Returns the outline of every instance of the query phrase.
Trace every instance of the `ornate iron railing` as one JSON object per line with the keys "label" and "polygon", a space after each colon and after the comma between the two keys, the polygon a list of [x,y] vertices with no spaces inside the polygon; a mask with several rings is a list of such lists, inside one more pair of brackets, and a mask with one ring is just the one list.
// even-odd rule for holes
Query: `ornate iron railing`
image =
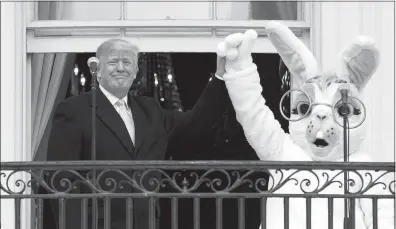
{"label": "ornate iron railing", "polygon": [[[35,226],[39,229],[43,228],[43,199],[57,199],[59,204],[59,228],[65,228],[66,202],[71,199],[78,199],[81,203],[81,221],[89,221],[89,214],[88,199],[103,200],[104,204],[104,222],[102,226],[97,223],[100,228],[116,228],[111,226],[111,199],[125,199],[126,211],[132,211],[126,214],[125,228],[142,229],[133,226],[134,218],[132,207],[134,199],[147,199],[149,218],[149,229],[155,228],[156,200],[162,198],[171,198],[171,214],[172,228],[177,228],[178,213],[177,202],[179,198],[192,198],[194,221],[190,223],[196,229],[200,228],[200,218],[199,203],[201,198],[216,198],[216,228],[222,228],[222,198],[229,198],[238,199],[238,228],[244,228],[245,216],[243,205],[245,198],[254,198],[261,203],[261,221],[264,229],[266,222],[266,208],[272,208],[266,204],[268,198],[280,197],[284,199],[285,216],[283,220],[286,229],[290,224],[288,214],[293,198],[306,198],[306,228],[316,228],[311,225],[311,205],[315,198],[325,198],[329,200],[328,209],[329,213],[328,228],[338,228],[330,216],[334,210],[332,201],[337,198],[344,199],[350,199],[353,205],[358,198],[371,199],[373,207],[373,228],[378,228],[378,201],[382,199],[389,199],[393,202],[395,198],[395,163],[335,162],[273,162],[251,161],[190,161],[186,162],[164,161],[75,161],[71,162],[1,162],[1,189],[3,194],[0,199],[15,199],[15,228],[20,229],[20,205],[22,199],[34,199],[37,204],[36,216],[37,220]],[[343,177],[345,173],[349,174],[349,193],[343,193],[344,188]],[[252,180],[251,175],[258,172],[269,173],[268,177],[259,176]],[[235,192],[238,188],[245,185],[249,187],[249,191]],[[82,228],[88,228],[88,222],[81,222]],[[37,191],[26,192],[32,188]],[[168,188],[166,192],[162,192],[163,188]],[[372,192],[375,188],[381,192]],[[37,192],[38,188],[45,192]],[[352,222],[355,217],[352,213]],[[350,227],[355,227],[353,222]],[[96,176],[91,175],[95,172]]]}

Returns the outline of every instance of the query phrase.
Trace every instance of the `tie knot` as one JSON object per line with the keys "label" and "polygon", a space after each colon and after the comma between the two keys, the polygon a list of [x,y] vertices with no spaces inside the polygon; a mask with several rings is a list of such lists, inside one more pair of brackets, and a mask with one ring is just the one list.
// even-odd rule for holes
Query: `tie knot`
{"label": "tie knot", "polygon": [[124,100],[121,99],[116,102],[116,106],[120,107],[121,108],[126,108],[126,105]]}

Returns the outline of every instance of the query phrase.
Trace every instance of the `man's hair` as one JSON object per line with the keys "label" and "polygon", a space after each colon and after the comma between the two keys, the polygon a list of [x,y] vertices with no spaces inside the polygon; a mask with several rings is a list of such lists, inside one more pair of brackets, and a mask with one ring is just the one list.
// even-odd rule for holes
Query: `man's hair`
{"label": "man's hair", "polygon": [[122,44],[128,46],[135,52],[138,57],[139,53],[139,47],[125,40],[119,39],[111,39],[104,42],[100,45],[96,51],[96,57],[99,58],[104,55],[109,51],[109,49],[116,45]]}
{"label": "man's hair", "polygon": [[139,47],[125,40],[119,39],[110,39],[101,44],[97,49],[96,54],[96,56],[99,60],[101,56],[108,55],[109,50],[114,46],[119,45],[124,45],[129,47],[135,54],[136,52],[136,62],[133,64],[136,64],[136,68],[137,68],[139,52]]}

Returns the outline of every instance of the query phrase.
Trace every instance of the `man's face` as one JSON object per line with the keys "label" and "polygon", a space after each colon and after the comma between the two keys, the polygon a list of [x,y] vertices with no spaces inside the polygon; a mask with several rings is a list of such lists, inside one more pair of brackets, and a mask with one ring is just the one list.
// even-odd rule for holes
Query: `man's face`
{"label": "man's face", "polygon": [[98,73],[98,80],[100,85],[110,92],[114,94],[119,94],[125,92],[127,93],[133,82],[136,77],[137,69],[137,53],[131,45],[125,44],[116,43],[107,49],[100,58],[100,67]]}

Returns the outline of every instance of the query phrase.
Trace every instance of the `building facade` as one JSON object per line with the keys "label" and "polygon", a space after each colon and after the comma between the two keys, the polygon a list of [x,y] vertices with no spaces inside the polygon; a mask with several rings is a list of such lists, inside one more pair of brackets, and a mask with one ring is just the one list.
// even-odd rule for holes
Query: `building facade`
{"label": "building facade", "polygon": [[[99,44],[110,37],[120,37],[137,43],[143,52],[215,52],[216,46],[228,33],[254,28],[259,32],[260,36],[254,48],[254,52],[263,53],[275,53],[274,49],[267,39],[264,32],[266,20],[251,20],[251,6],[249,2],[237,3],[233,2],[218,4],[211,2],[174,2],[173,3],[161,2],[140,2],[116,3],[75,2],[55,4],[40,8],[37,2],[1,2],[1,161],[32,161],[32,151],[34,147],[34,118],[37,114],[32,111],[32,102],[36,80],[32,78],[32,58],[34,54],[94,52]],[[338,52],[356,36],[361,34],[373,37],[376,41],[381,53],[381,60],[379,68],[365,90],[365,104],[368,110],[367,125],[367,134],[363,149],[371,153],[377,161],[394,161],[394,117],[395,113],[394,40],[394,21],[395,13],[394,2],[298,2],[295,20],[284,21],[312,50],[323,70],[331,70],[335,66]],[[2,199],[1,210],[1,218],[2,228],[14,228],[14,219],[13,202]],[[30,216],[29,202],[22,206],[23,228],[29,228]],[[161,7],[161,12],[153,9]],[[48,16],[43,16],[46,9]],[[186,9],[180,13],[180,8]]]}

